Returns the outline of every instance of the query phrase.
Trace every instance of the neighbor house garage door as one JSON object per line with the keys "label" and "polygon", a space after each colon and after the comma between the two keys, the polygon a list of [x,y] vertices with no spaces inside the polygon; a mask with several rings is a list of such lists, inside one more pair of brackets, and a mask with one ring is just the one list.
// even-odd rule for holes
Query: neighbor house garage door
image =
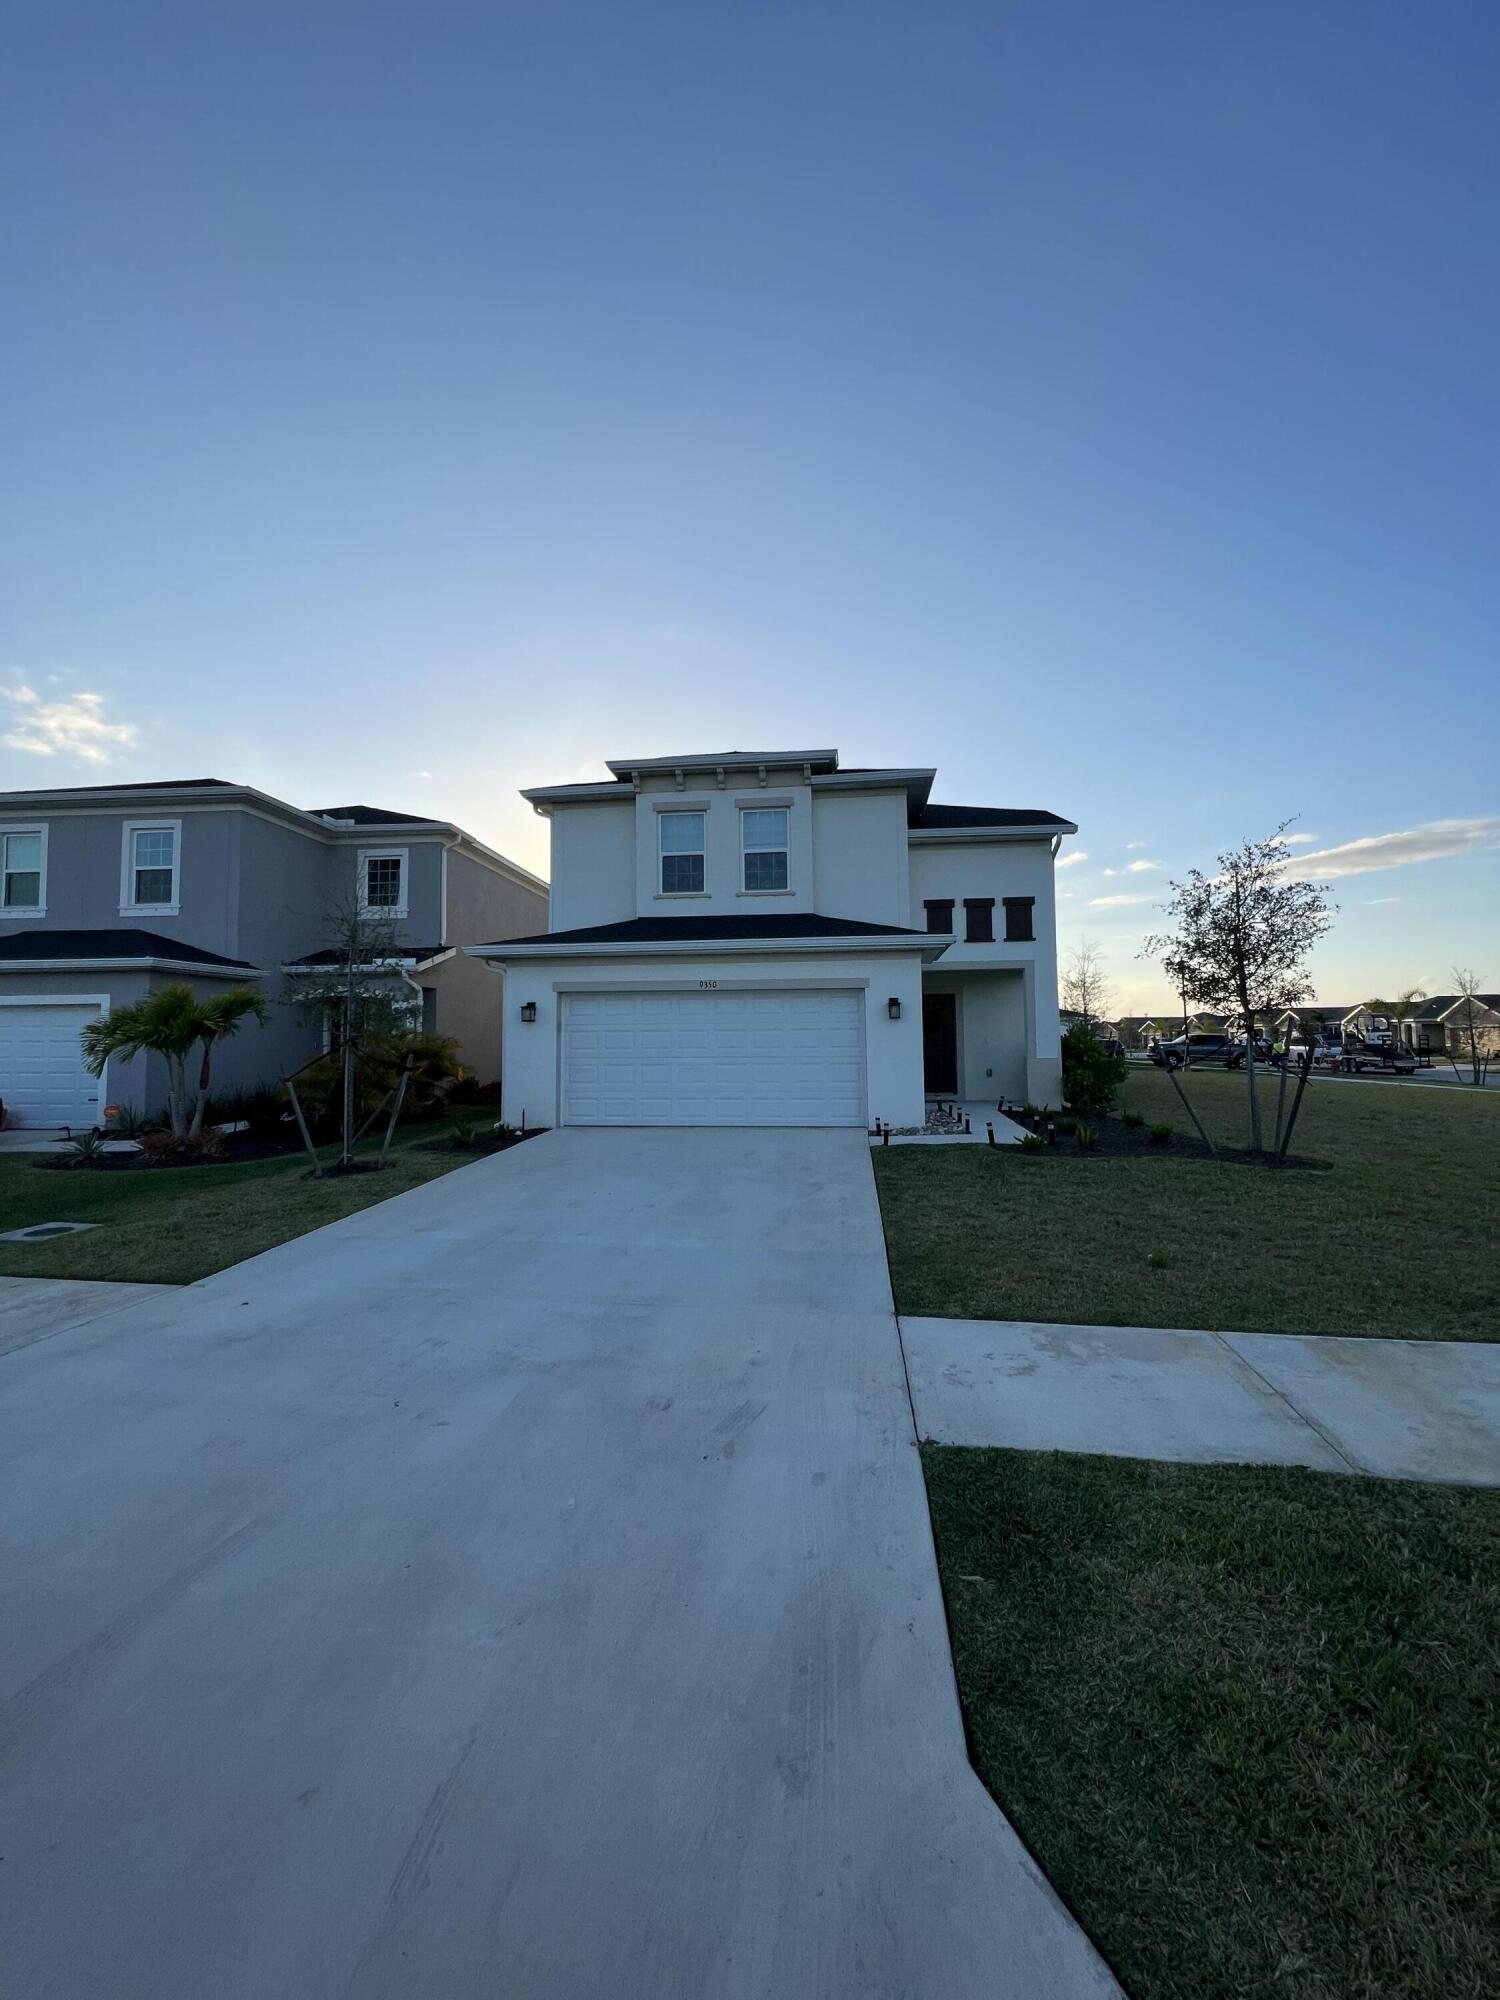
{"label": "neighbor house garage door", "polygon": [[84,1069],[79,1032],[101,1014],[98,1002],[37,1001],[18,1004],[0,1004],[0,1091],[12,1127],[89,1127],[99,1121],[100,1082]]}
{"label": "neighbor house garage door", "polygon": [[564,995],[562,1058],[563,1123],[571,1125],[767,1125],[863,1126],[867,1118],[862,993],[800,990]]}

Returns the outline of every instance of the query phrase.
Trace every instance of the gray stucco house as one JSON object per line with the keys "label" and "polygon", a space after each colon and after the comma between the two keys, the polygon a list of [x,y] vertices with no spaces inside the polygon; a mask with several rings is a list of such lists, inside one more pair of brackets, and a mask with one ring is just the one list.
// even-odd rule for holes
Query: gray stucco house
{"label": "gray stucco house", "polygon": [[328,947],[330,914],[355,901],[391,926],[398,947],[391,975],[411,985],[413,1016],[432,1032],[453,1036],[481,1083],[499,1077],[502,1011],[495,976],[460,949],[466,943],[533,932],[547,919],[547,884],[450,822],[359,805],[303,810],[242,784],[201,779],[0,793],[0,1096],[12,1126],[87,1127],[99,1121],[106,1102],[153,1112],[165,1101],[164,1065],[151,1056],[110,1064],[102,1080],[82,1067],[79,1031],[103,1012],[174,981],[208,992],[243,983],[260,987],[273,1011],[267,1029],[250,1024],[215,1054],[215,1086],[223,1090],[274,1079],[318,1052],[322,1030],[286,999],[298,973]]}

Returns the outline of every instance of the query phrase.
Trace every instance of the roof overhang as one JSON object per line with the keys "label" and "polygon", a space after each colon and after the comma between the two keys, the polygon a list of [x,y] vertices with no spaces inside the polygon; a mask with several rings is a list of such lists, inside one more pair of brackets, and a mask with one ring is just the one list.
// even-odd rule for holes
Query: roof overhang
{"label": "roof overhang", "polygon": [[[454,957],[458,947],[450,946],[435,953],[423,956],[394,955],[356,965],[352,970],[365,975],[387,972],[404,974],[423,971]],[[340,960],[320,962],[304,961],[285,963],[279,969],[287,976],[327,975],[341,973],[348,969]]]}
{"label": "roof overhang", "polygon": [[907,833],[910,844],[935,845],[965,845],[991,842],[1044,841],[1051,842],[1078,831],[1076,824],[1065,821],[1061,823],[1040,823],[937,828],[912,827]]}
{"label": "roof overhang", "polygon": [[268,977],[267,970],[248,965],[231,965],[156,957],[111,957],[0,959],[0,981],[6,972],[133,971],[164,971],[197,977],[247,981]]}
{"label": "roof overhang", "polygon": [[926,806],[936,774],[935,768],[913,767],[831,773],[813,776],[810,781],[813,791],[884,791],[900,789],[906,791],[909,814],[918,813]]}
{"label": "roof overhang", "polygon": [[130,811],[137,817],[157,810],[194,813],[238,807],[299,831],[330,846],[395,845],[403,842],[440,840],[525,886],[546,894],[547,882],[452,823],[434,820],[363,823],[335,820],[298,808],[248,785],[222,783],[200,786],[113,788],[72,788],[0,792],[0,809],[8,815],[44,810],[81,816]]}
{"label": "roof overhang", "polygon": [[953,934],[902,933],[856,936],[801,938],[704,939],[639,942],[518,945],[506,942],[462,947],[465,953],[493,965],[551,959],[664,957],[820,955],[856,956],[869,952],[917,952],[926,964],[938,958],[954,940]]}
{"label": "roof overhang", "polygon": [[831,771],[838,767],[838,750],[825,748],[812,750],[791,750],[707,753],[642,759],[606,760],[606,768],[619,780],[632,780],[637,774],[648,775],[670,774],[678,770],[700,772],[721,769],[754,769],[762,766],[780,768],[817,765]]}

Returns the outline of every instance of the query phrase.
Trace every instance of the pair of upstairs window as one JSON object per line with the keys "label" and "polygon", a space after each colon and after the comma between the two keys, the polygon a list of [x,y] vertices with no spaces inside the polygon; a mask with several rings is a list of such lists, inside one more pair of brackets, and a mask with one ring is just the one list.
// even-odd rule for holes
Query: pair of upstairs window
{"label": "pair of upstairs window", "polygon": [[[1005,914],[1005,942],[1030,941],[1034,939],[1034,897],[1008,897],[1001,899]],[[965,941],[971,943],[994,942],[994,898],[964,898]],[[953,917],[956,899],[929,899],[924,903],[929,934],[945,935],[953,931]]]}
{"label": "pair of upstairs window", "polygon": [[[774,893],[789,888],[788,808],[750,808],[739,812],[742,889],[748,893]],[[666,895],[705,894],[706,813],[700,810],[683,810],[658,813],[660,894]]]}

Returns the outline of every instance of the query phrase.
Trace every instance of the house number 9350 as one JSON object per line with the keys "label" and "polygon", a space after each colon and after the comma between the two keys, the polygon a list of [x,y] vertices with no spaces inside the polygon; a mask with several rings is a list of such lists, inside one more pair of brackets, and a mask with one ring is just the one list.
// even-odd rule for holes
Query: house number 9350
{"label": "house number 9350", "polygon": [[700,979],[698,985],[700,990],[717,990],[719,983],[717,980],[709,979]]}

